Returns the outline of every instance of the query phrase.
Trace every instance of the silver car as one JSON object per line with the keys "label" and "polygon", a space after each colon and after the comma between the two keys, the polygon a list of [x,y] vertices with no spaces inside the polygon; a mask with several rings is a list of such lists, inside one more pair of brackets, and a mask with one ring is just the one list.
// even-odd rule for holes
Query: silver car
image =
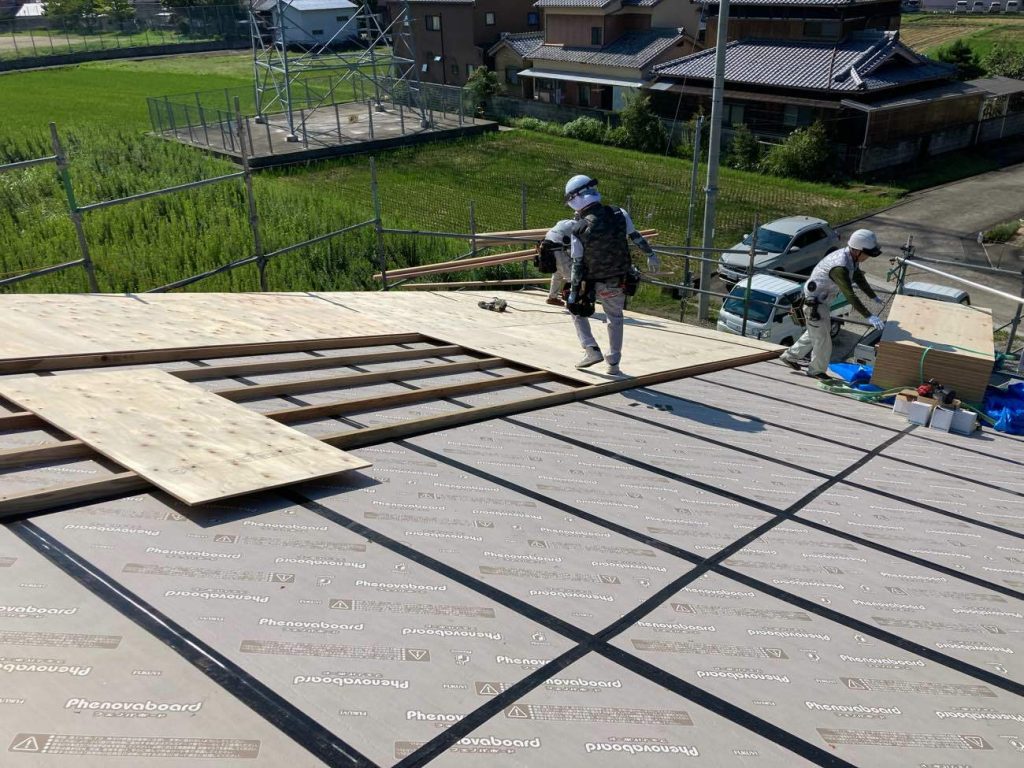
{"label": "silver car", "polygon": [[[840,242],[838,234],[822,219],[806,216],[792,216],[770,222],[760,227],[757,231],[754,272],[808,273],[827,254],[839,248]],[[718,273],[721,278],[729,283],[735,283],[747,276],[752,238],[748,233],[741,241],[721,255]]]}

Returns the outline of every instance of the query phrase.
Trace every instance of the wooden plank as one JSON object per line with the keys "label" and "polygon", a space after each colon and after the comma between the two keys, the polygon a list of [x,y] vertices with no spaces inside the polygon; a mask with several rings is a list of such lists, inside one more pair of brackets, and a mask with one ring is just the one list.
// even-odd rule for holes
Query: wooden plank
{"label": "wooden plank", "polygon": [[328,450],[316,440],[158,370],[139,369],[0,381],[0,393],[131,470],[190,506],[369,466],[368,462],[335,450]]}
{"label": "wooden plank", "polygon": [[403,361],[466,354],[460,346],[439,344],[433,347],[425,349],[402,349],[391,352],[366,353],[355,355],[312,357],[292,360],[244,363],[233,365],[183,369],[171,371],[171,374],[185,381],[195,381],[242,376],[261,375],[344,367],[385,362]]}
{"label": "wooden plank", "polygon": [[508,364],[501,359],[492,357],[454,363],[440,364],[319,378],[308,380],[274,383],[262,385],[252,385],[229,389],[215,391],[216,394],[234,402],[239,402],[281,395],[321,391],[329,389],[358,387],[380,382],[401,381],[447,375],[469,371],[490,369]]}
{"label": "wooden plank", "polygon": [[[389,280],[398,280],[426,274],[463,271],[500,264],[517,262],[532,259],[536,252],[533,248],[525,251],[517,251],[449,261],[433,263],[390,271],[387,274]],[[382,279],[382,273],[376,273],[373,279]]]}
{"label": "wooden plank", "polygon": [[0,497],[0,520],[16,516],[49,510],[71,504],[86,503],[122,494],[148,490],[151,484],[144,478],[133,472],[123,472],[107,478],[60,486],[9,496]]}
{"label": "wooden plank", "polygon": [[403,421],[378,427],[358,429],[321,436],[321,440],[331,445],[348,450],[477,422],[541,409],[576,401],[582,401],[626,390],[709,373],[720,370],[752,364],[776,358],[783,350],[752,354],[730,360],[722,360],[633,378],[629,377],[601,384],[597,384],[486,406],[478,406],[442,415]]}
{"label": "wooden plank", "polygon": [[419,389],[388,396],[379,396],[292,408],[265,413],[266,417],[282,423],[293,423],[367,410],[378,410],[407,404],[477,393],[493,390],[536,383],[550,379],[551,375],[546,370],[527,373],[498,377],[467,383]]}
{"label": "wooden plank", "polygon": [[[773,359],[782,353],[781,349],[667,371],[547,394],[490,406],[478,406],[439,416],[408,420],[380,427],[359,429],[320,437],[321,442],[343,449],[353,449],[452,427],[535,410],[578,400],[585,400],[632,388],[641,387]],[[147,490],[149,483],[133,472],[125,472],[105,480],[93,481],[26,493],[0,499],[0,520],[8,517],[46,511],[60,505],[93,502],[125,493]]]}
{"label": "wooden plank", "polygon": [[45,426],[46,423],[35,414],[30,412],[21,412],[12,414],[0,416],[0,431],[6,431],[30,429],[36,429]]}
{"label": "wooden plank", "polygon": [[210,359],[333,349],[342,349],[419,342],[423,337],[417,333],[400,333],[373,336],[309,339],[279,342],[264,342],[195,347],[177,347],[132,351],[95,353],[18,358],[0,360],[0,373],[66,370],[128,365],[138,365],[200,359]]}
{"label": "wooden plank", "polygon": [[25,466],[39,463],[85,457],[94,454],[93,449],[79,440],[73,439],[59,442],[29,447],[25,447],[0,451],[0,469]]}
{"label": "wooden plank", "polygon": [[394,287],[405,290],[447,290],[467,288],[489,288],[516,287],[538,285],[547,285],[550,281],[550,276],[545,277],[519,279],[468,281],[459,281],[435,283],[405,283]]}

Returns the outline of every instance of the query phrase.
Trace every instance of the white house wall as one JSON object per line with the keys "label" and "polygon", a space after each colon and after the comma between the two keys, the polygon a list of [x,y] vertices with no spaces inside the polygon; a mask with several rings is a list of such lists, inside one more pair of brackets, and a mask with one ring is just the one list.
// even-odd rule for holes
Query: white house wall
{"label": "white house wall", "polygon": [[[330,9],[302,11],[291,6],[284,9],[284,28],[285,40],[290,44],[310,44],[325,43],[329,41],[340,42],[356,38],[358,34],[358,24],[355,18],[355,9]],[[335,33],[347,23],[347,25],[335,38]],[[318,30],[321,34],[312,34]]]}

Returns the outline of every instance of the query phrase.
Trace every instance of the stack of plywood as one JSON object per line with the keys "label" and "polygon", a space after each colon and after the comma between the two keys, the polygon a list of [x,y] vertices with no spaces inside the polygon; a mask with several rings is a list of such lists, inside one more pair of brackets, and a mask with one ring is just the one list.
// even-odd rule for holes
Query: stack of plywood
{"label": "stack of plywood", "polygon": [[896,296],[877,350],[872,383],[885,388],[914,386],[933,378],[948,388],[955,389],[962,400],[974,402],[981,402],[993,368],[994,350],[991,310],[907,296]]}

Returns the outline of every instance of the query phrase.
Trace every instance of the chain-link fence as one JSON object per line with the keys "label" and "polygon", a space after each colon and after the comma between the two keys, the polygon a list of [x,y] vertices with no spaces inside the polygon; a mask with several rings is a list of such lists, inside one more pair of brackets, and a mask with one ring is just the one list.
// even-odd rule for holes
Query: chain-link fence
{"label": "chain-link fence", "polygon": [[43,15],[0,18],[0,60],[54,56],[73,53],[216,41],[239,43],[250,40],[247,12],[241,5],[186,6],[170,8],[158,3],[117,3],[118,10],[103,13],[83,11],[68,13],[47,10],[44,3],[39,5]]}

